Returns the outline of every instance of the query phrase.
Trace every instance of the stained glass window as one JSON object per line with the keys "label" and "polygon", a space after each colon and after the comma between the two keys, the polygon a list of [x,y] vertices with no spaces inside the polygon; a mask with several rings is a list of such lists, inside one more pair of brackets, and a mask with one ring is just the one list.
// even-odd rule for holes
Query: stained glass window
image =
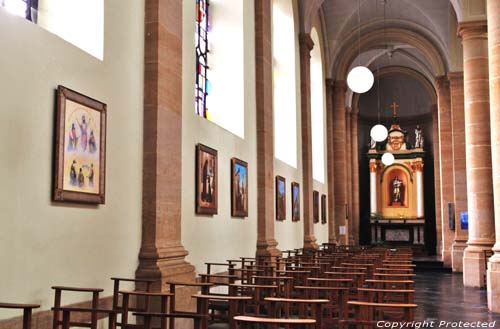
{"label": "stained glass window", "polygon": [[200,117],[208,118],[207,96],[210,90],[210,83],[207,77],[208,68],[208,41],[209,19],[209,0],[196,0],[196,70],[195,93],[196,112]]}

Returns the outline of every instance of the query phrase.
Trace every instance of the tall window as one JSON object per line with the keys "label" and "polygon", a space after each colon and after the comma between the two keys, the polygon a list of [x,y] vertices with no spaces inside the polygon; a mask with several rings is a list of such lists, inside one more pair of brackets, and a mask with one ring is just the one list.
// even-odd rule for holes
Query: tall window
{"label": "tall window", "polygon": [[315,28],[312,28],[311,37],[314,43],[314,47],[311,53],[311,65],[310,69],[311,81],[311,120],[312,138],[313,178],[318,181],[324,183],[325,169],[324,144],[325,136],[324,117],[325,113],[324,92],[324,81],[320,42],[318,34]]}
{"label": "tall window", "polygon": [[0,0],[1,6],[6,8],[11,13],[25,18],[36,23],[37,19],[38,0]]}
{"label": "tall window", "polygon": [[244,7],[247,18],[254,15],[248,13],[250,2],[242,0],[210,0],[210,7],[205,0],[196,0],[198,13],[197,21],[196,52],[197,63],[196,72],[196,110],[197,114],[215,123],[221,127],[240,137],[244,138],[244,49]]}
{"label": "tall window", "polygon": [[296,100],[295,96],[296,92],[296,62],[295,51],[296,47],[294,17],[293,5],[292,0],[273,0],[273,19],[272,23],[273,33],[273,86],[274,132],[275,157],[295,168],[297,167],[297,115]]}
{"label": "tall window", "polygon": [[208,22],[209,16],[209,5],[208,0],[196,0],[196,48],[195,46],[196,54],[196,74],[195,95],[196,113],[200,116],[207,118],[208,115],[206,103],[207,95],[210,88],[210,83],[207,78],[208,64],[208,30],[209,26]]}
{"label": "tall window", "polygon": [[45,0],[41,1],[37,0],[0,0],[0,5],[12,13],[24,17],[88,53],[97,58],[102,60],[104,56],[104,0]]}

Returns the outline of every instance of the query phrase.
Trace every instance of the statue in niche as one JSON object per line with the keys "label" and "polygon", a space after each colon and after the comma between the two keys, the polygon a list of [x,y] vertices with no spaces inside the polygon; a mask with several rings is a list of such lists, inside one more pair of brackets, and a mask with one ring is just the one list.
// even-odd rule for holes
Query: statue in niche
{"label": "statue in niche", "polygon": [[369,149],[371,150],[375,150],[376,148],[376,142],[371,136],[370,138]]}
{"label": "statue in niche", "polygon": [[392,184],[392,203],[401,203],[401,191],[403,187],[403,182],[396,176],[393,181]]}
{"label": "statue in niche", "polygon": [[417,125],[415,131],[415,148],[423,148],[423,142],[422,130],[419,125]]}

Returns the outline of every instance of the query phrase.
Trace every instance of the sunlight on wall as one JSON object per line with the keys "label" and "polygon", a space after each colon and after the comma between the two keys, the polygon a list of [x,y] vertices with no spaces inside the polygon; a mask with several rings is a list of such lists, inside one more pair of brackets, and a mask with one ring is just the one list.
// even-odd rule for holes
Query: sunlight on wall
{"label": "sunlight on wall", "polygon": [[209,50],[208,64],[210,69],[208,73],[208,78],[211,82],[212,89],[207,99],[208,119],[242,138],[245,136],[244,125],[244,78],[243,53],[244,49],[243,38],[243,0],[212,0],[209,7],[210,11]]}
{"label": "sunlight on wall", "polygon": [[102,61],[104,57],[104,0],[39,0],[38,25],[44,28],[92,55]]}
{"label": "sunlight on wall", "polygon": [[274,135],[275,157],[295,168],[297,167],[297,129],[296,124],[297,120],[296,97],[295,99],[296,88],[295,47],[296,49],[294,24],[293,15],[293,5],[291,0],[273,0],[273,85],[274,119]]}
{"label": "sunlight on wall", "polygon": [[322,64],[320,43],[318,34],[315,28],[312,28],[311,37],[314,43],[314,47],[311,53],[311,119],[312,141],[313,178],[319,182],[324,183],[325,170],[324,145],[325,132],[324,129],[324,113],[325,109],[324,104],[324,81]]}
{"label": "sunlight on wall", "polygon": [[0,0],[0,3],[6,10],[12,14],[23,17],[25,17],[26,13],[26,4],[27,3],[22,0],[4,0],[2,3]]}

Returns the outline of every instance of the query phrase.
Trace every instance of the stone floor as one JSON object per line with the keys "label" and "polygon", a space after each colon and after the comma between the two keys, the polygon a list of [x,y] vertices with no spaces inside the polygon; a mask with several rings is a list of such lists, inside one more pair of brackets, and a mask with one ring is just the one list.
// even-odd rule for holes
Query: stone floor
{"label": "stone floor", "polygon": [[461,274],[430,272],[418,272],[415,281],[415,303],[419,305],[415,315],[415,320],[459,321],[465,321],[469,322],[480,321],[497,321],[495,328],[500,328],[500,314],[489,313],[487,306],[486,290],[482,290],[473,288],[464,288]]}

